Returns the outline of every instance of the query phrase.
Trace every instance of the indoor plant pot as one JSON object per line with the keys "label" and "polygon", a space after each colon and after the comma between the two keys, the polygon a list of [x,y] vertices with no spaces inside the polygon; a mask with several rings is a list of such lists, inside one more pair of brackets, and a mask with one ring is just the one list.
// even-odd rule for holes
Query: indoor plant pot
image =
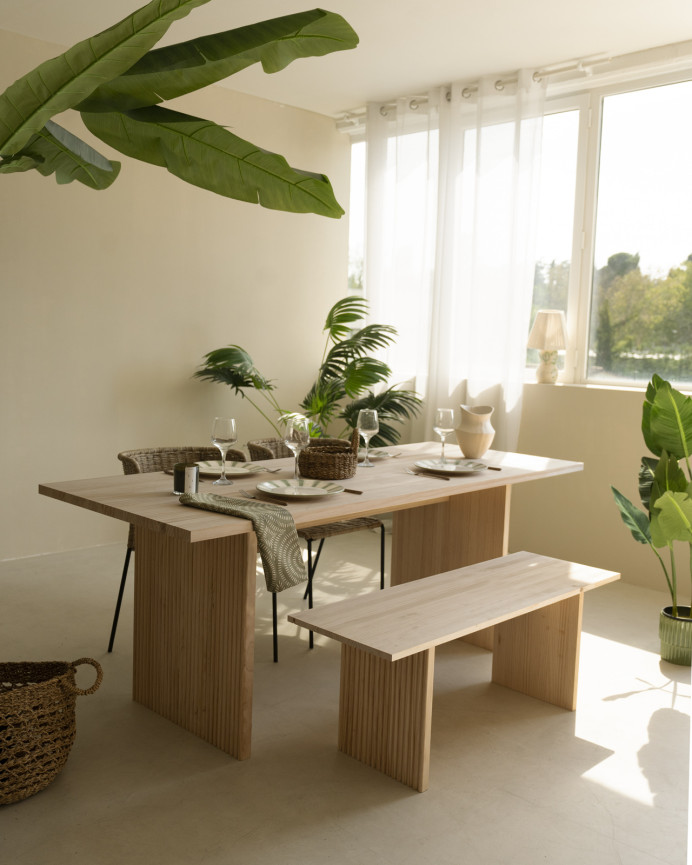
{"label": "indoor plant pot", "polygon": [[659,624],[660,649],[661,659],[679,665],[690,666],[692,661],[692,619],[690,615],[690,606],[678,606],[678,615],[674,617],[671,606],[666,606],[661,610]]}
{"label": "indoor plant pot", "polygon": [[[611,487],[622,518],[637,542],[647,544],[656,556],[663,571],[672,604],[661,611],[659,625],[662,659],[676,664],[691,665],[692,651],[692,620],[690,606],[678,604],[678,579],[675,548],[680,542],[687,544],[686,558],[690,563],[690,579],[692,579],[692,473],[689,455],[692,451],[692,398],[685,396],[655,374],[647,388],[642,417],[642,431],[645,443],[656,458],[642,457],[639,473],[639,494],[645,510],[640,509],[615,488]],[[658,550],[667,549],[668,565]]]}

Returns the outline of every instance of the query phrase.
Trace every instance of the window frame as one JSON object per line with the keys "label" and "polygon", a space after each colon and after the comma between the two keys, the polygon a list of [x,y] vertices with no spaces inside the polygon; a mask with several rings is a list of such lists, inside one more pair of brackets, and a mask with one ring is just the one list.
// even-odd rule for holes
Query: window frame
{"label": "window frame", "polygon": [[[554,83],[548,82],[543,116],[574,110],[579,112],[572,241],[566,314],[567,344],[560,380],[566,384],[609,387],[628,390],[643,388],[642,382],[627,382],[620,379],[588,378],[589,337],[592,308],[593,281],[601,137],[605,97],[684,82],[692,81],[692,42],[644,52],[641,65],[629,65],[628,57],[609,71],[593,74],[577,80],[563,79],[558,75]],[[365,140],[363,126],[349,130],[352,145]],[[527,367],[527,380],[533,380],[533,371]]]}
{"label": "window frame", "polygon": [[593,276],[600,163],[600,152],[604,99],[609,96],[689,81],[692,81],[692,64],[672,72],[653,74],[649,71],[629,74],[626,79],[581,89],[570,94],[546,98],[545,115],[571,110],[579,110],[575,199],[572,250],[566,315],[567,325],[567,345],[561,379],[564,383],[630,389],[642,389],[641,382],[624,382],[620,379],[588,378],[589,333],[592,310]]}

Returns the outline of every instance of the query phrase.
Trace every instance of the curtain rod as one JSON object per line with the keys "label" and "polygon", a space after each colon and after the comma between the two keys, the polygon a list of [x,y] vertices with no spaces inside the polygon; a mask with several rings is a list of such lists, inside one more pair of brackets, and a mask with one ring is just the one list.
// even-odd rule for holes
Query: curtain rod
{"label": "curtain rod", "polygon": [[[688,65],[692,60],[692,41],[657,47],[623,55],[598,54],[570,60],[537,69],[532,75],[535,82],[552,77],[557,79],[556,86],[567,85],[572,80],[576,83],[602,71],[596,67],[607,66],[606,75],[612,70],[614,74],[626,74],[634,69],[648,67],[668,67],[681,64]],[[335,116],[337,129],[344,131],[352,131],[361,127],[368,108],[364,106]],[[499,92],[506,87],[517,82],[517,76],[498,76],[494,86]],[[409,97],[409,105],[413,110],[428,103],[428,95],[414,95]],[[471,83],[462,90],[462,98],[468,98],[478,91],[478,83]],[[382,103],[380,111],[384,117],[396,107],[396,101]],[[448,102],[452,96],[449,88],[445,94]]]}
{"label": "curtain rod", "polygon": [[[538,82],[552,75],[567,73],[574,71],[587,75],[591,74],[594,65],[610,62],[613,58],[608,55],[599,54],[538,69],[532,75],[533,81]],[[336,117],[339,128],[345,128],[350,125],[359,123],[368,110],[365,106],[344,113]],[[494,86],[497,91],[503,91],[505,87],[516,84],[518,79],[514,77],[500,77],[495,81]],[[414,95],[409,97],[409,108],[414,110],[428,102],[428,95]],[[471,84],[462,90],[462,98],[468,98],[479,90],[479,84]],[[397,106],[395,101],[381,103],[380,112],[384,117]],[[451,101],[451,89],[447,89],[445,95],[447,101]]]}

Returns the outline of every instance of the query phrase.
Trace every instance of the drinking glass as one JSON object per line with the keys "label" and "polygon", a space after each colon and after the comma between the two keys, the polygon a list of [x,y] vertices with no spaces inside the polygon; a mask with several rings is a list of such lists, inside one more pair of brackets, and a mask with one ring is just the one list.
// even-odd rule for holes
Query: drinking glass
{"label": "drinking glass", "polygon": [[357,424],[359,429],[359,432],[365,443],[365,457],[361,465],[365,467],[372,467],[373,463],[369,460],[368,453],[370,439],[379,432],[379,424],[377,411],[373,409],[363,409],[359,411]]}
{"label": "drinking glass", "polygon": [[284,442],[293,453],[295,458],[294,479],[300,478],[299,461],[300,452],[308,445],[310,436],[310,424],[309,419],[301,415],[293,415],[287,419],[286,428],[284,435]]}
{"label": "drinking glass", "polygon": [[448,434],[454,431],[454,414],[452,409],[438,408],[435,413],[434,422],[434,432],[441,437],[441,454],[440,463],[442,466],[445,462],[445,455],[444,451],[445,445],[445,439]]}
{"label": "drinking glass", "polygon": [[225,471],[227,450],[237,441],[236,423],[235,419],[226,417],[216,417],[213,422],[211,438],[212,442],[219,450],[221,454],[221,473],[220,478],[213,482],[216,485],[228,485],[234,483],[226,477]]}

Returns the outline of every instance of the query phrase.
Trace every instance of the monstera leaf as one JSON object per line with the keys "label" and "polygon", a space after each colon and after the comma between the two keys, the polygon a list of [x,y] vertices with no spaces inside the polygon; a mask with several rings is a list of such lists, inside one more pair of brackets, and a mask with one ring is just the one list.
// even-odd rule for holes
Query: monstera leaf
{"label": "monstera leaf", "polygon": [[19,79],[0,96],[0,175],[37,169],[42,175],[54,174],[59,184],[77,180],[95,189],[106,189],[116,178],[120,169],[76,136],[49,122],[53,115],[75,107],[92,133],[127,156],[160,166],[187,182],[225,196],[279,210],[312,213],[339,218],[343,212],[325,175],[291,168],[284,158],[243,140],[215,123],[158,107],[159,103],[215,83],[257,62],[268,73],[280,71],[294,60],[356,47],[359,38],[341,16],[319,9],[303,12],[150,51],[172,23],[210,0],[153,0],[120,23],[80,43]]}

